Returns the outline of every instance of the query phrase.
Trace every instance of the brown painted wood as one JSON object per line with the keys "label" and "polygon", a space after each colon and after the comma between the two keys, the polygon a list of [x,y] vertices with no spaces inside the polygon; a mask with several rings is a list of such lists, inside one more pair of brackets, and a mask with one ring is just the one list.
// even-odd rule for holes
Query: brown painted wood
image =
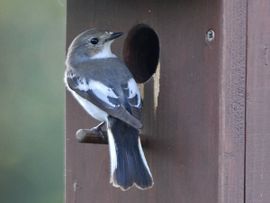
{"label": "brown painted wood", "polygon": [[220,86],[220,107],[219,111],[220,115],[220,124],[219,155],[219,202],[226,203],[240,203],[244,202],[245,196],[244,186],[245,178],[245,130],[246,76],[246,47],[247,1],[245,0],[236,0],[230,1],[224,0],[221,14],[223,18],[222,25],[223,30],[222,47],[222,55],[220,61],[222,64],[220,72],[219,84]]}
{"label": "brown painted wood", "polygon": [[[168,1],[140,0],[129,1],[119,0],[68,0],[67,11],[67,46],[77,34],[86,29],[95,26],[112,30],[128,32],[133,26],[139,23],[145,23],[154,28],[160,39],[160,72],[159,87],[154,84],[158,83],[152,79],[144,87],[144,128],[143,133],[149,142],[145,150],[147,159],[152,170],[155,182],[153,189],[145,191],[134,189],[124,193],[109,184],[109,164],[108,147],[103,145],[91,145],[78,143],[75,137],[75,132],[80,128],[88,128],[98,124],[87,115],[72,97],[67,92],[66,117],[66,203],[111,202],[156,202],[199,203],[234,202],[239,203],[244,202],[244,174],[245,106],[245,88],[246,46],[245,42],[246,16],[246,1],[242,0],[227,1],[207,0],[172,0]],[[209,29],[214,29],[216,38],[211,42],[205,42],[205,35]],[[123,46],[123,39],[116,41],[113,48],[119,55]]]}
{"label": "brown painted wood", "polygon": [[270,185],[270,106],[270,25],[269,21],[270,17],[270,1],[266,0],[258,1],[249,0],[248,3],[248,54],[247,77],[247,135],[246,176],[246,203],[268,203],[270,200],[270,195],[269,191]]}

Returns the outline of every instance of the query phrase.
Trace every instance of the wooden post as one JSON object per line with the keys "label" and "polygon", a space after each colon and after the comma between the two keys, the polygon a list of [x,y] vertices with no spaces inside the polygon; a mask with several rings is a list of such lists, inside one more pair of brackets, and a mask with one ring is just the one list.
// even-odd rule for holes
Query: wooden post
{"label": "wooden post", "polygon": [[[246,203],[265,203],[269,202],[270,198],[269,190],[270,186],[270,106],[269,108],[270,101],[270,28],[269,24],[270,14],[270,1],[264,0],[259,2],[250,0],[248,3],[248,17],[247,66],[247,97],[246,138]],[[257,13],[257,15],[252,15],[252,13]]]}
{"label": "wooden post", "polygon": [[[146,156],[153,173],[155,184],[151,190],[143,191],[135,189],[124,192],[109,185],[109,157],[107,145],[78,143],[75,136],[77,129],[93,127],[97,122],[87,115],[68,92],[66,106],[66,203],[111,202],[136,202],[223,203],[268,202],[269,198],[268,189],[270,185],[270,161],[269,157],[270,147],[269,135],[270,129],[269,93],[270,81],[269,65],[270,61],[270,31],[267,22],[270,6],[267,0],[263,0],[264,4],[247,0],[178,0],[167,1],[141,0],[136,1],[82,0],[68,0],[67,11],[67,47],[76,35],[88,28],[96,27],[128,33],[136,24],[144,23],[153,28],[158,35],[160,43],[160,63],[155,77],[146,83],[143,88],[144,96],[144,111],[143,115],[144,127],[142,134],[147,140],[145,148]],[[124,37],[113,45],[113,49],[120,56],[124,43]]]}

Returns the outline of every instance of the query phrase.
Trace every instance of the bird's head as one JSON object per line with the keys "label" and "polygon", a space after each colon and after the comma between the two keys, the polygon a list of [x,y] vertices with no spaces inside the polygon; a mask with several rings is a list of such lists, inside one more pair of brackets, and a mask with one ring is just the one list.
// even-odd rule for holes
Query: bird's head
{"label": "bird's head", "polygon": [[112,32],[101,30],[95,29],[91,29],[83,32],[76,37],[71,44],[69,48],[68,53],[68,54],[70,58],[70,54],[75,54],[80,56],[83,58],[99,59],[104,58],[108,58],[115,57],[115,56],[111,51],[111,45],[114,40],[115,39],[119,37],[124,33],[120,32]]}

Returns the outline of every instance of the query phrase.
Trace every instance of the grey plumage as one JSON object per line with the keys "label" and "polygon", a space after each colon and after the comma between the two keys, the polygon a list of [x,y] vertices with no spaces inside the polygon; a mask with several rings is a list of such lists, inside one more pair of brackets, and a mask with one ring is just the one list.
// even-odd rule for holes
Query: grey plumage
{"label": "grey plumage", "polygon": [[140,119],[142,107],[142,103],[137,85],[125,64],[111,52],[110,46],[113,40],[122,34],[91,29],[84,32],[74,39],[68,51],[66,63],[65,81],[68,89],[89,114],[95,118],[107,124],[108,137],[110,149],[111,163],[111,181],[115,187],[120,187],[123,191],[135,185],[141,189],[150,188],[153,184],[152,176],[143,153],[139,137],[139,130],[142,126]]}
{"label": "grey plumage", "polygon": [[[128,96],[125,92],[125,87],[127,87],[127,81],[133,78],[131,74],[120,59],[116,58],[109,58],[104,60],[96,59],[82,62],[69,67],[67,71],[67,81],[70,88],[75,91],[82,97],[90,101],[101,109],[105,111],[110,115],[115,117],[131,125],[136,128],[141,128],[142,124],[140,120],[141,105],[137,107],[129,101]],[[82,78],[88,81],[93,80],[97,81],[101,81],[106,86],[111,88],[118,97],[120,99],[114,100],[115,104],[119,105],[113,109],[101,100],[94,95],[90,90],[88,92],[77,89],[78,83]],[[130,103],[129,104],[130,112],[126,109],[126,102]],[[121,77],[118,76],[121,75]]]}

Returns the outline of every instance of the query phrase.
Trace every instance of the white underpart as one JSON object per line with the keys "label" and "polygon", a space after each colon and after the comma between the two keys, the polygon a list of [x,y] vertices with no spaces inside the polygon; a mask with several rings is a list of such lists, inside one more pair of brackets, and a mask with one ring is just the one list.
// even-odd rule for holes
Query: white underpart
{"label": "white underpart", "polygon": [[148,172],[151,177],[152,177],[152,175],[150,171],[150,169],[147,163],[144,153],[142,148],[141,143],[140,137],[138,137],[138,141],[139,151],[144,164],[147,169]]}
{"label": "white underpart", "polygon": [[128,99],[131,99],[135,97],[136,95],[137,97],[137,104],[134,106],[139,107],[141,105],[141,101],[140,92],[138,88],[137,84],[133,78],[131,78],[130,80],[129,78],[128,85],[129,94]]}
{"label": "white underpart", "polygon": [[117,158],[116,149],[117,151],[116,147],[112,132],[109,126],[107,129],[108,137],[109,147],[109,151],[111,164],[110,166],[111,168],[110,173],[111,171],[110,183],[114,183],[112,184],[115,185],[115,183],[113,175],[117,167]]}
{"label": "white underpart", "polygon": [[[79,82],[79,86],[78,84],[77,88],[84,91],[92,90],[97,97],[108,104],[109,105],[113,107],[116,107],[116,105],[110,102],[107,96],[114,98],[118,98],[112,90],[112,89],[97,81],[92,80],[87,83],[85,79],[80,81]],[[75,98],[80,104],[91,116],[100,121],[106,121],[107,119],[108,114],[95,105],[93,104],[89,101],[83,98],[74,91],[70,89],[67,83],[67,76],[65,75],[64,81],[65,81],[67,89],[70,91]]]}
{"label": "white underpart", "polygon": [[103,48],[101,52],[98,53],[92,57],[90,58],[94,59],[98,59],[111,58],[116,58],[116,55],[111,52],[111,45],[113,41],[114,40],[110,41],[105,43]]}
{"label": "white underpart", "polygon": [[98,107],[87,100],[83,98],[76,93],[72,90],[71,91],[73,95],[83,108],[94,118],[100,121],[106,121],[108,116],[108,114],[104,111],[99,108]]}
{"label": "white underpart", "polygon": [[[68,84],[67,83],[67,76],[65,73],[65,77],[64,80],[67,88],[72,94],[75,98],[91,116],[98,120],[103,121],[104,121],[108,124],[108,114],[87,100],[78,95],[76,92],[69,88]],[[100,89],[101,93],[96,94],[103,98],[104,96],[105,98],[104,93],[110,96],[110,97],[117,98],[117,97],[112,90],[104,85],[97,81],[91,81],[88,86],[85,80],[76,87],[78,88],[85,91],[89,90],[89,85],[94,85],[90,87],[93,91],[94,89],[95,95]],[[117,166],[117,160],[116,147],[112,132],[110,126],[107,126],[108,139],[109,145],[109,150],[111,165],[111,175],[110,182],[114,184],[113,185],[117,186],[113,178],[114,171],[116,170]],[[107,97],[105,100],[107,101]]]}

